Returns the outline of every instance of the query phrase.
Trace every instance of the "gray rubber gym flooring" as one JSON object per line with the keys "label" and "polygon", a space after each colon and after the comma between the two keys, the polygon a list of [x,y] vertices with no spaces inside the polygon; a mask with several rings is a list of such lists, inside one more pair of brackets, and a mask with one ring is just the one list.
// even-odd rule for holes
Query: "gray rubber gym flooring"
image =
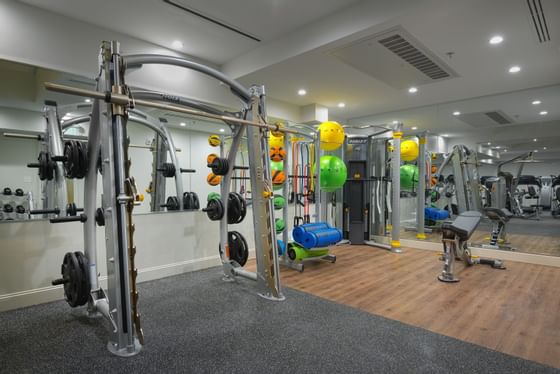
{"label": "gray rubber gym flooring", "polygon": [[287,300],[279,303],[264,300],[256,296],[250,283],[233,284],[221,282],[219,268],[205,270],[141,284],[141,307],[146,343],[144,350],[134,358],[120,358],[111,355],[105,348],[107,335],[104,320],[89,320],[69,308],[65,302],[56,302],[9,312],[0,313],[0,373],[286,373],[546,373],[559,372],[554,369],[370,314],[289,289],[284,290]]}

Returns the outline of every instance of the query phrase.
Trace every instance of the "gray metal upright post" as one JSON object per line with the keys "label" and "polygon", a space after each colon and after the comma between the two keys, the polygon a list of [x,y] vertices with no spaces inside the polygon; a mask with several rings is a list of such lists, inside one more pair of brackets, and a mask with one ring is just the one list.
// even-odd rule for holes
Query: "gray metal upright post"
{"label": "gray metal upright post", "polygon": [[426,199],[425,193],[426,189],[426,181],[429,180],[427,171],[426,166],[426,133],[423,133],[418,136],[419,146],[419,155],[418,160],[419,172],[417,196],[417,232],[416,237],[420,240],[426,240],[425,229],[425,218],[424,211]]}
{"label": "gray metal upright post", "polygon": [[401,139],[403,134],[402,131],[402,126],[400,123],[393,132],[393,142],[392,163],[391,167],[392,173],[392,222],[391,241],[390,243],[392,252],[401,253],[400,232],[400,164],[401,160],[400,153]]}
{"label": "gray metal upright post", "polygon": [[[255,234],[256,259],[257,265],[257,286],[262,297],[273,300],[284,300],[280,285],[279,264],[274,222],[272,198],[272,184],[268,148],[268,140],[263,129],[253,126],[247,126],[247,136],[249,163],[251,166],[250,175],[253,209],[253,219]],[[253,86],[249,89],[252,94],[251,109],[248,114],[248,119],[261,122],[265,120],[264,93],[264,87]]]}
{"label": "gray metal upright post", "polygon": [[[51,156],[63,156],[64,152],[64,146],[62,138],[62,130],[58,118],[57,107],[52,105],[47,104],[45,108],[45,114],[47,125],[47,135],[48,139],[46,139]],[[66,181],[64,173],[64,168],[62,162],[56,162],[55,171],[55,179],[51,182],[46,182],[51,184],[52,188],[47,190],[52,193],[48,198],[50,208],[58,208],[60,211],[59,216],[66,216],[66,209],[68,201]]]}
{"label": "gray metal upright post", "polygon": [[320,222],[322,217],[321,214],[321,188],[320,190],[321,182],[321,173],[320,169],[321,167],[320,163],[321,151],[321,144],[320,137],[321,131],[317,130],[316,134],[315,143],[315,156],[314,154],[315,162],[315,170],[313,173],[313,165],[310,166],[310,175],[314,175],[315,185],[314,183],[315,193],[315,222]]}
{"label": "gray metal upright post", "polygon": [[[125,167],[124,150],[126,139],[126,120],[120,107],[108,103],[106,121],[101,125],[102,148],[103,190],[103,203],[105,219],[105,234],[107,253],[107,270],[109,297],[109,310],[117,328],[112,330],[108,348],[113,353],[119,356],[131,356],[136,354],[141,350],[141,346],[136,338],[132,318],[131,293],[129,270],[129,253],[127,229],[126,206],[128,199],[125,188]],[[121,61],[118,42],[104,43],[102,51],[104,59],[104,69],[108,74],[107,85],[106,89],[112,91],[121,89],[122,80]]]}

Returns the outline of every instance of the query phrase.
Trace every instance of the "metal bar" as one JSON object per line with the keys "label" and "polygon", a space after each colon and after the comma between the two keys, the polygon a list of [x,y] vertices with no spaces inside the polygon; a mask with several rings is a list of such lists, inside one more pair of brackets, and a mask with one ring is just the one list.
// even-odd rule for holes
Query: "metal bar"
{"label": "metal bar", "polygon": [[[62,130],[58,119],[57,106],[47,105],[45,107],[45,117],[47,122],[46,126],[47,142],[49,151],[52,156],[62,156],[64,153],[64,147],[62,137]],[[54,195],[48,197],[54,199],[54,203],[53,207],[59,208],[62,216],[66,216],[66,208],[68,204],[67,186],[64,174],[64,168],[61,162],[57,162],[55,168],[55,177],[53,181],[47,183],[52,183]]]}
{"label": "metal bar", "polygon": [[[315,222],[321,222],[321,198],[320,183],[321,179],[320,164],[320,158],[321,154],[320,145],[320,135],[321,131],[317,130],[315,141],[315,163],[316,175],[314,189],[315,187]],[[310,165],[310,172],[312,169],[314,165]]]}
{"label": "metal bar", "polygon": [[304,135],[302,132],[292,129],[282,128],[276,125],[272,125],[265,123],[261,123],[228,116],[209,113],[204,111],[186,108],[168,104],[158,103],[152,101],[139,99],[132,99],[125,95],[121,94],[104,93],[86,89],[77,88],[69,86],[57,84],[50,82],[45,82],[45,88],[50,91],[64,93],[84,97],[88,97],[107,101],[114,104],[125,105],[136,105],[177,112],[197,116],[216,119],[226,122],[231,122],[239,124],[244,124],[264,128],[275,131]]}
{"label": "metal bar", "polygon": [[236,276],[240,276],[250,280],[257,281],[258,277],[257,273],[251,272],[239,267],[235,268],[233,268],[233,272]]}
{"label": "metal bar", "polygon": [[91,119],[91,114],[81,116],[72,118],[63,122],[61,125],[63,130],[81,123],[89,122]]}
{"label": "metal bar", "polygon": [[426,190],[426,182],[428,178],[426,167],[426,139],[427,141],[426,133],[422,133],[424,134],[418,136],[419,146],[419,156],[418,160],[419,168],[419,181],[417,195],[417,210],[416,214],[417,222],[417,232],[416,237],[421,240],[425,240],[426,237],[424,229],[425,225],[425,218],[424,211],[426,200],[425,192]]}
{"label": "metal bar", "polygon": [[402,125],[399,125],[393,133],[393,142],[392,163],[391,167],[392,171],[392,214],[391,247],[392,252],[401,253],[400,234],[400,165],[401,159],[400,154],[402,131]]}
{"label": "metal bar", "polygon": [[[289,186],[289,178],[286,178],[283,188],[282,195],[284,199],[285,203],[282,212],[282,218],[285,224],[285,228],[282,234],[282,239],[286,248],[282,257],[285,263],[288,259],[287,253],[287,249],[289,238],[289,226],[288,213],[289,203],[288,205],[289,198],[288,194]],[[284,173],[288,174],[289,168],[288,158],[291,154],[290,150],[291,150],[288,137],[285,134],[283,147],[286,152],[283,162],[283,167]],[[291,161],[294,162],[294,160]]]}
{"label": "metal bar", "polygon": [[6,137],[10,138],[29,139],[38,140],[38,141],[42,140],[42,136],[40,135],[35,135],[19,133],[3,133],[3,136]]}
{"label": "metal bar", "polygon": [[128,69],[140,67],[146,64],[160,64],[171,65],[191,69],[212,77],[229,86],[232,92],[243,100],[246,104],[250,102],[251,96],[248,90],[236,81],[230,78],[221,72],[205,65],[174,56],[170,56],[151,54],[143,54],[141,55],[133,55],[123,56],[123,66]]}

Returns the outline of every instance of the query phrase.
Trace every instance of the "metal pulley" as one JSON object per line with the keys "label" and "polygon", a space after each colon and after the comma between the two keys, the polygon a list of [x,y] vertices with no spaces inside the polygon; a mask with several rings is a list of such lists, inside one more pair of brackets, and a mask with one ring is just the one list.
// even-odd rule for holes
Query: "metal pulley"
{"label": "metal pulley", "polygon": [[64,257],[61,269],[62,278],[57,279],[52,281],[52,285],[64,285],[64,290],[65,298],[68,304],[72,307],[80,306],[86,304],[89,298],[91,286],[88,274],[88,267],[89,267],[87,259],[82,252],[77,251],[75,252],[68,252]]}

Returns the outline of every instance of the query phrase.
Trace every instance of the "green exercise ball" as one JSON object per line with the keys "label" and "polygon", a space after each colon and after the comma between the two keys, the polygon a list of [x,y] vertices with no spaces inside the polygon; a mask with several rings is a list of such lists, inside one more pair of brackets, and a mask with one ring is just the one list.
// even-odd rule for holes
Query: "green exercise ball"
{"label": "green exercise ball", "polygon": [[405,164],[400,167],[400,179],[401,189],[407,190],[417,186],[418,184],[418,167],[414,165],[410,164]]}
{"label": "green exercise ball", "polygon": [[273,199],[273,201],[274,209],[277,210],[283,209],[286,203],[286,202],[283,196],[275,196]]}
{"label": "green exercise ball", "polygon": [[275,227],[276,233],[280,233],[284,231],[285,227],[285,223],[283,219],[279,218],[276,218],[275,221]]}
{"label": "green exercise ball", "polygon": [[[324,191],[329,192],[333,192],[339,189],[345,184],[347,177],[347,168],[343,161],[338,157],[329,155],[321,156],[320,163],[320,188]],[[315,165],[312,171],[315,175]]]}
{"label": "green exercise ball", "polygon": [[271,171],[283,171],[283,161],[271,161],[270,164]]}
{"label": "green exercise ball", "polygon": [[207,197],[207,201],[213,200],[217,200],[221,199],[221,197],[219,193],[215,192],[210,192]]}

